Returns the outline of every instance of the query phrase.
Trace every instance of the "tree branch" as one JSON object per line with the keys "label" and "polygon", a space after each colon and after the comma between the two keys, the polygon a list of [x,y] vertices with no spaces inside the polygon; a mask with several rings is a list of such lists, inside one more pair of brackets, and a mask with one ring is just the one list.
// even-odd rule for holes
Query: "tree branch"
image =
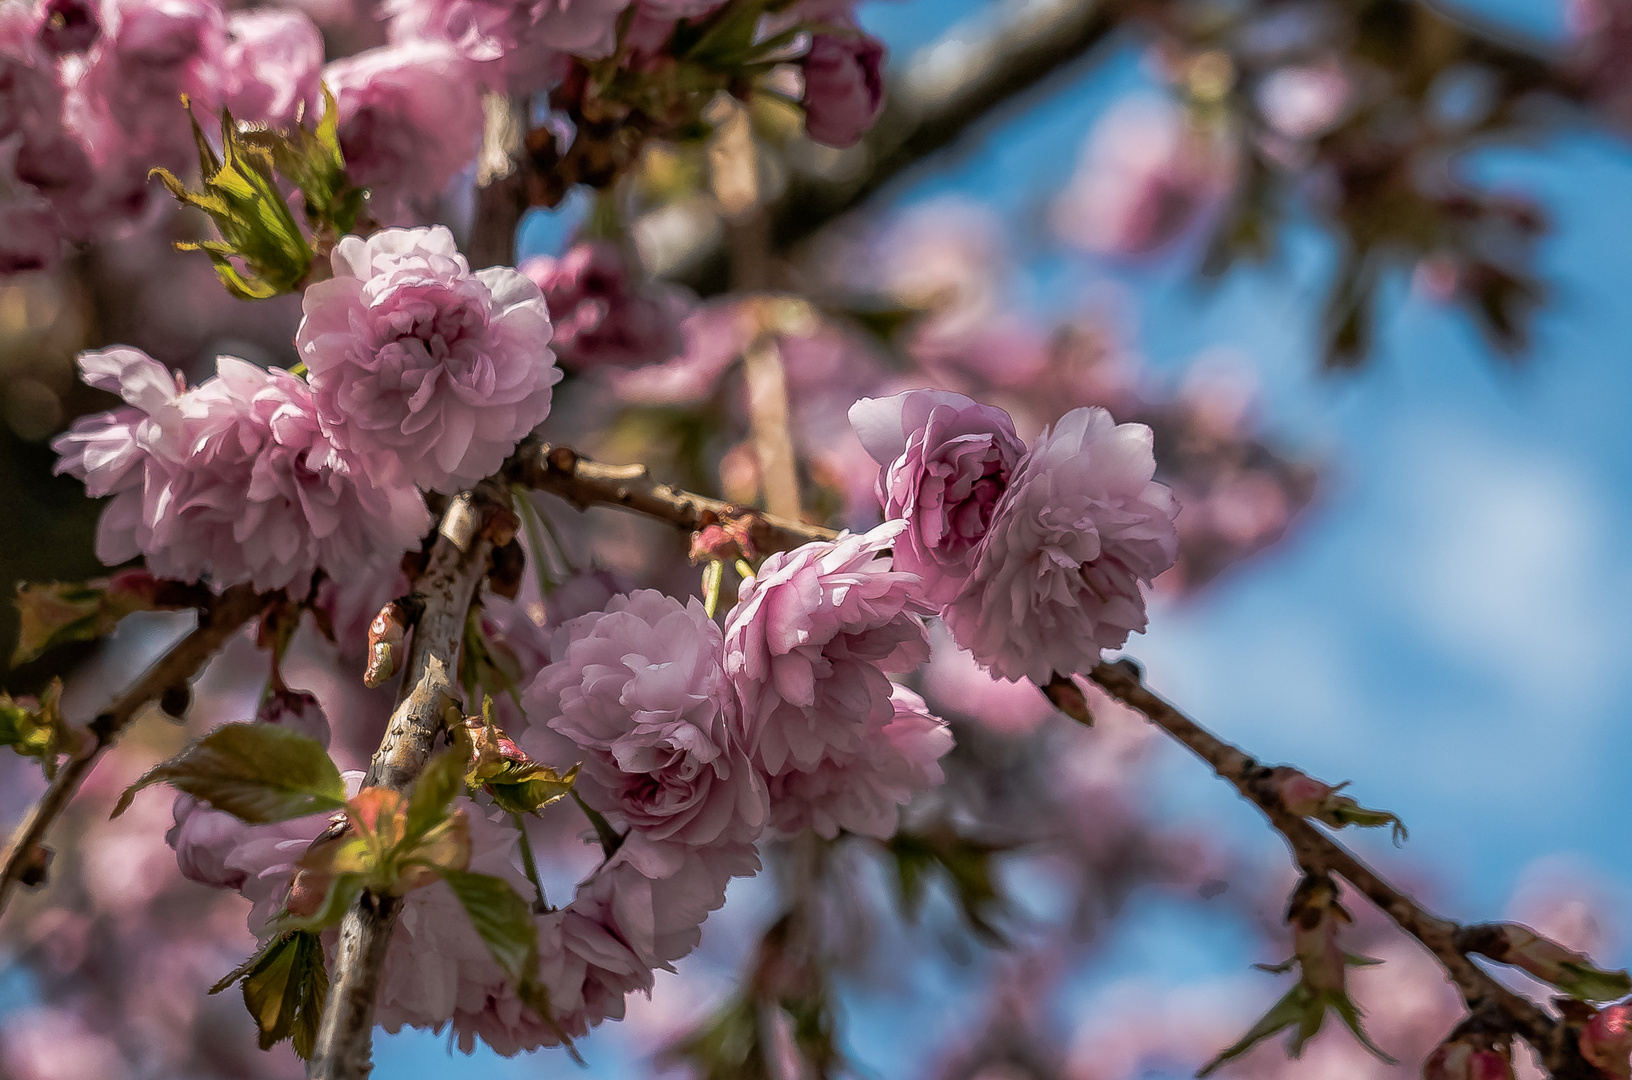
{"label": "tree branch", "polygon": [[[466,619],[488,567],[493,544],[483,533],[491,492],[479,496],[466,493],[455,498],[445,515],[425,572],[416,583],[416,592],[424,597],[425,607],[415,626],[396,706],[363,784],[406,791],[423,769],[443,728],[445,706],[460,699],[456,683]],[[373,1019],[380,975],[400,908],[400,898],[365,893],[344,917],[333,967],[331,987],[308,1069],[309,1080],[364,1080],[370,1074]]]}
{"label": "tree branch", "polygon": [[42,797],[14,832],[5,849],[0,877],[0,913],[5,908],[53,822],[62,814],[105,749],[110,746],[144,707],[175,687],[183,687],[238,629],[264,609],[269,598],[258,594],[247,584],[229,589],[200,609],[198,625],[149,667],[139,680],[97,716],[87,728],[91,737],[61,768]]}
{"label": "tree branch", "polygon": [[582,509],[595,505],[617,507],[668,522],[683,530],[694,531],[721,519],[744,518],[749,525],[749,534],[757,550],[762,553],[792,549],[810,541],[831,539],[837,535],[833,530],[747,510],[740,506],[657,483],[644,465],[608,465],[583,457],[571,448],[531,440],[518,451],[507,468],[506,479],[533,489],[549,492]]}
{"label": "tree branch", "polygon": [[[1286,811],[1270,781],[1272,772],[1236,747],[1215,736],[1144,686],[1138,666],[1129,661],[1096,664],[1087,677],[1118,701],[1140,712],[1153,724],[1186,746],[1260,809],[1287,842],[1298,865],[1307,873],[1334,873],[1346,879],[1400,927],[1433,954],[1461,994],[1471,1014],[1500,1020],[1501,1028],[1520,1036],[1536,1050],[1551,1075],[1558,1080],[1600,1076],[1582,1057],[1568,1027],[1548,1015],[1541,1008],[1504,987],[1472,961],[1457,941],[1461,926],[1430,913],[1309,822]],[[1090,720],[1085,710],[1067,712],[1082,723]],[[1060,705],[1062,696],[1048,695]]]}

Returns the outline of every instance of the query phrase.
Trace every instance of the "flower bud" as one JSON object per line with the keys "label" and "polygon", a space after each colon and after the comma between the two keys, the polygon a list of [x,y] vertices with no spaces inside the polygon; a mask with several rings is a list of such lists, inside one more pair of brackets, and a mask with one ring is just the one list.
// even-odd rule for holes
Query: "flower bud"
{"label": "flower bud", "polygon": [[1459,1040],[1442,1043],[1424,1063],[1423,1080],[1515,1080],[1510,1055],[1496,1050],[1477,1048]]}
{"label": "flower bud", "polygon": [[1339,793],[1346,784],[1331,786],[1307,776],[1296,769],[1283,766],[1271,771],[1270,784],[1285,809],[1295,816],[1314,819],[1335,828],[1357,825],[1366,828],[1391,826],[1396,844],[1404,839],[1408,832],[1397,816],[1389,812],[1364,808],[1353,798]]}
{"label": "flower bud", "polygon": [[327,749],[331,738],[330,725],[322,708],[315,696],[304,690],[286,689],[272,692],[261,705],[255,717],[256,722],[280,725],[315,739]]}
{"label": "flower bud", "polygon": [[1338,901],[1336,885],[1326,875],[1306,875],[1294,892],[1288,908],[1287,921],[1292,926],[1294,954],[1303,971],[1303,982],[1313,990],[1343,992],[1348,959],[1336,940],[1342,925],[1352,922],[1352,918]]}
{"label": "flower bud", "polygon": [[1632,1076],[1632,1005],[1612,1005],[1595,1014],[1577,1038],[1583,1058],[1609,1076],[1624,1080]]}
{"label": "flower bud", "polygon": [[404,643],[408,626],[407,614],[401,601],[392,601],[383,607],[370,624],[368,632],[368,661],[364,677],[365,686],[375,688],[381,685],[396,672],[398,664],[398,654]]}
{"label": "flower bud", "polygon": [[292,882],[286,907],[289,914],[298,918],[305,918],[314,915],[320,908],[327,893],[332,875],[306,869],[297,870]]}
{"label": "flower bud", "polygon": [[754,559],[756,551],[752,538],[752,529],[758,522],[758,514],[752,511],[744,511],[708,523],[691,535],[690,560],[694,564],[710,561],[730,562],[740,559]]}
{"label": "flower bud", "polygon": [[1627,972],[1597,968],[1587,956],[1568,949],[1519,924],[1497,924],[1469,928],[1463,933],[1469,948],[1500,962],[1514,966],[1556,987],[1571,997],[1585,1001],[1605,1001],[1619,999],[1632,991],[1632,978]]}

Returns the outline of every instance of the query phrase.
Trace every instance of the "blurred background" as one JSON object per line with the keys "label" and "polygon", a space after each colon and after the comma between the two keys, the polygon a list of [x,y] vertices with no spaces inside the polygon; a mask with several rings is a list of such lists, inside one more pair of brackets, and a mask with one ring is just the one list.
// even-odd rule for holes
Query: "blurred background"
{"label": "blurred background", "polygon": [[[923,384],[956,388],[1009,408],[1028,439],[1070,406],[1098,403],[1157,428],[1158,458],[1184,504],[1182,563],[1160,582],[1149,633],[1129,644],[1154,688],[1263,761],[1292,763],[1402,817],[1412,834],[1399,850],[1383,834],[1344,837],[1437,912],[1468,922],[1513,917],[1615,968],[1632,962],[1632,845],[1622,818],[1632,738],[1632,551],[1632,392],[1632,151],[1632,11],[1612,0],[1463,0],[1455,5],[1355,0],[1169,4],[885,0],[861,8],[863,24],[890,45],[892,101],[870,141],[848,152],[805,143],[773,109],[686,145],[653,149],[618,201],[644,266],[690,309],[675,358],[632,370],[583,367],[565,383],[551,433],[609,460],[644,460],[692,488],[774,506],[778,494],[746,405],[752,376],[733,365],[755,333],[777,335],[789,390],[798,500],[813,517],[861,528],[876,519],[871,467],[842,418],[855,397]],[[992,683],[943,638],[921,688],[958,730],[948,787],[907,815],[910,843],[841,845],[825,884],[791,878],[776,857],[707,922],[701,949],[582,1045],[589,1077],[686,1075],[679,1044],[731,1001],[768,925],[791,904],[814,904],[828,927],[819,993],[850,1073],[885,1078],[1160,1080],[1191,1075],[1286,990],[1250,964],[1284,959],[1281,913],[1294,874],[1274,833],[1198,762],[1104,702],[1091,732],[1056,716],[1034,689]],[[117,790],[187,734],[150,718],[99,768],[59,837],[51,889],[21,898],[0,928],[0,1061],[19,1079],[300,1076],[287,1048],[260,1055],[234,995],[201,996],[250,946],[243,901],[180,880],[164,840],[169,800],[151,792],[112,827],[101,822]],[[76,482],[51,479],[50,435],[107,401],[73,382],[71,356],[85,346],[126,341],[197,375],[218,352],[287,365],[299,300],[244,304],[225,296],[205,261],[166,250],[197,224],[180,218],[0,287],[0,578],[35,581],[92,577],[96,509]],[[1386,961],[1351,976],[1374,1039],[1404,1064],[1383,1064],[1333,1028],[1294,1062],[1272,1041],[1218,1075],[1313,1079],[1409,1076],[1460,1016],[1457,998],[1423,955],[1356,901],[1358,951]],[[59,651],[0,678],[16,694],[68,673],[70,716],[95,704],[179,632],[173,620],[142,615],[101,646]],[[547,505],[568,549],[621,584],[696,585],[659,527]],[[379,1077],[526,1077],[574,1073],[564,1054],[462,1056],[435,1033],[405,1032],[376,1040]],[[336,672],[329,645],[298,643],[292,679],[357,724],[342,752],[363,760],[387,703]],[[516,257],[551,256],[605,227],[607,200],[572,194],[522,219]],[[260,685],[242,640],[197,685],[192,729],[249,715]],[[0,816],[14,820],[39,792],[37,768],[0,762]],[[348,50],[372,33],[367,12],[339,2],[311,12]],[[734,137],[756,143],[743,213],[721,163]],[[446,217],[469,222],[472,196],[450,189]],[[902,884],[926,864],[921,897]]]}

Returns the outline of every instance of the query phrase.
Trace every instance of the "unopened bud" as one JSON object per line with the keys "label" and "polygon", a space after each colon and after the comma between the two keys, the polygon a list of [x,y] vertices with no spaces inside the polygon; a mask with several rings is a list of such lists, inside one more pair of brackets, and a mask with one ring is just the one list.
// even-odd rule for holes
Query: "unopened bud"
{"label": "unopened bud", "polygon": [[1593,1016],[1578,1036],[1578,1044],[1583,1057],[1609,1077],[1625,1080],[1632,1077],[1632,1005],[1614,1005],[1605,1008]]}
{"label": "unopened bud", "polygon": [[53,849],[42,844],[34,843],[29,848],[21,866],[18,878],[19,883],[26,888],[36,888],[47,881],[50,865],[54,854]]}
{"label": "unopened bud", "polygon": [[1571,997],[1585,1001],[1606,1001],[1618,999],[1632,992],[1632,978],[1627,972],[1597,968],[1587,956],[1568,949],[1519,924],[1499,924],[1469,928],[1464,934],[1469,948],[1500,962],[1512,965],[1556,987]]}
{"label": "unopened bud", "polygon": [[1315,990],[1342,992],[1345,986],[1345,969],[1350,960],[1338,944],[1338,933],[1343,925],[1352,922],[1352,918],[1339,902],[1336,886],[1328,876],[1311,874],[1304,877],[1294,891],[1288,908],[1287,921],[1293,928],[1293,952],[1302,970],[1304,983]]}
{"label": "unopened bud", "polygon": [[1046,697],[1061,712],[1087,726],[1092,726],[1093,719],[1086,695],[1081,687],[1070,676],[1063,676],[1056,673],[1048,683],[1042,687]]}
{"label": "unopened bud", "polygon": [[1366,828],[1390,826],[1397,844],[1407,836],[1407,830],[1397,816],[1389,812],[1362,807],[1354,798],[1339,793],[1347,784],[1329,785],[1307,776],[1296,769],[1284,766],[1271,770],[1270,783],[1283,807],[1294,816],[1314,819],[1336,828],[1354,825]]}
{"label": "unopened bud", "polygon": [[752,560],[757,554],[752,538],[753,527],[762,520],[756,511],[727,511],[727,516],[705,521],[703,527],[691,535],[690,559],[694,565],[709,561],[732,562],[741,559]]}
{"label": "unopened bud", "polygon": [[1496,1050],[1477,1048],[1459,1040],[1442,1043],[1424,1063],[1423,1080],[1515,1080],[1510,1055]]}
{"label": "unopened bud", "polygon": [[397,670],[398,654],[404,643],[408,626],[407,614],[401,601],[392,601],[382,608],[371,623],[368,632],[368,661],[364,676],[364,685],[374,689],[387,681]]}
{"label": "unopened bud", "polygon": [[292,883],[286,907],[290,915],[301,918],[312,916],[320,909],[327,893],[331,879],[330,875],[303,869],[297,871]]}
{"label": "unopened bud", "polygon": [[488,511],[488,516],[483,528],[483,535],[496,547],[502,547],[512,542],[516,536],[521,524],[519,516],[509,507],[501,506],[491,506]]}

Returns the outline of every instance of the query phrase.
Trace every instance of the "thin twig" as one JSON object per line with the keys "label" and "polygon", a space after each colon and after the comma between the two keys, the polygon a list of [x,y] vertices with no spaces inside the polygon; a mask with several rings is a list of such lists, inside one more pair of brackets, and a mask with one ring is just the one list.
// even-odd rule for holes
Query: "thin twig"
{"label": "thin twig", "polygon": [[[644,465],[608,465],[583,457],[569,447],[531,441],[518,451],[507,471],[507,479],[533,489],[552,493],[581,509],[597,505],[616,507],[668,522],[684,530],[698,530],[713,520],[744,516],[745,508],[655,482]],[[753,513],[749,519],[750,536],[759,553],[788,550],[816,540],[830,540],[837,534],[832,530],[775,516]]]}
{"label": "thin twig", "polygon": [[199,611],[199,624],[151,665],[136,683],[94,718],[88,728],[89,737],[77,753],[64,763],[44,794],[14,832],[6,848],[0,876],[0,913],[4,910],[51,825],[62,814],[101,755],[145,706],[174,687],[183,687],[238,629],[263,610],[268,601],[246,584],[230,588]]}
{"label": "thin twig", "polygon": [[[1126,661],[1097,664],[1087,677],[1121,703],[1138,711],[1157,727],[1186,746],[1267,816],[1272,826],[1286,840],[1298,865],[1307,873],[1335,873],[1351,883],[1393,921],[1432,953],[1459,991],[1472,1014],[1500,1018],[1505,1029],[1520,1036],[1538,1052],[1550,1074],[1558,1080],[1599,1075],[1582,1059],[1568,1029],[1533,1003],[1512,992],[1475,964],[1458,944],[1459,925],[1428,912],[1311,823],[1287,811],[1270,783],[1271,771],[1233,745],[1212,734],[1144,686],[1137,665]],[[1086,713],[1073,717],[1087,723]]]}
{"label": "thin twig", "polygon": [[[426,605],[416,624],[396,707],[363,784],[405,791],[422,772],[443,729],[445,706],[458,700],[456,681],[467,615],[488,568],[492,544],[483,534],[483,509],[468,494],[457,497],[449,507],[425,571],[415,586]],[[373,1018],[381,971],[401,904],[401,899],[364,894],[344,918],[332,971],[332,982],[308,1071],[309,1080],[364,1080],[370,1074]]]}

